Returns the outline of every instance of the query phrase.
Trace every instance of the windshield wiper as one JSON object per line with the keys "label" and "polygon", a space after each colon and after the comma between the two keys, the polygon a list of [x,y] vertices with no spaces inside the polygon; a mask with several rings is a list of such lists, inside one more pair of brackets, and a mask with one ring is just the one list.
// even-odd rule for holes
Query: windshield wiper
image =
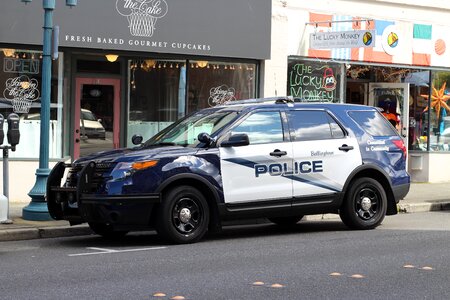
{"label": "windshield wiper", "polygon": [[160,142],[153,145],[166,146],[176,146],[177,144],[173,142]]}

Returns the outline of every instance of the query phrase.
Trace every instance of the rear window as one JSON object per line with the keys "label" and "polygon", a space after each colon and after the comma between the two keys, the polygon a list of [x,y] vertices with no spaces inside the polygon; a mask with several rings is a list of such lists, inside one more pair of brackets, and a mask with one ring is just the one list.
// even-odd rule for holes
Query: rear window
{"label": "rear window", "polygon": [[388,136],[397,135],[397,133],[391,125],[381,114],[376,111],[349,111],[349,115],[355,122],[359,124],[362,129],[372,136]]}

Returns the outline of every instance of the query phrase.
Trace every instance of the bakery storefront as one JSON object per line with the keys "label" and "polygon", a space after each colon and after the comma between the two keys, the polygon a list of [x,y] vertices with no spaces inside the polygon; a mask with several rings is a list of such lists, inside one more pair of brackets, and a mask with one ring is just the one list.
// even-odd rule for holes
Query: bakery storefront
{"label": "bakery storefront", "polygon": [[450,175],[444,167],[450,163],[450,101],[450,58],[448,28],[436,25],[393,20],[369,19],[359,16],[349,16],[304,12],[304,30],[295,42],[298,47],[296,54],[288,56],[287,93],[306,102],[322,101],[351,103],[377,106],[398,131],[408,148],[408,168],[413,182],[429,182],[450,181]]}
{"label": "bakery storefront", "polygon": [[[260,96],[260,78],[261,62],[270,57],[271,0],[228,1],[224,2],[201,0],[180,1],[166,0],[97,0],[80,2],[71,9],[58,2],[54,14],[54,25],[59,26],[59,47],[52,65],[52,73],[49,152],[51,164],[59,160],[69,161],[95,151],[130,146],[132,134],[141,134],[145,140],[183,116],[199,109],[216,105],[228,101]],[[14,187],[14,177],[23,177],[29,189],[20,192],[12,188],[10,198],[14,201],[28,201],[26,194],[34,184],[34,174],[39,156],[42,64],[42,36],[43,10],[41,1],[34,1],[26,5],[18,1],[3,1],[0,5],[0,112],[5,118],[12,112],[19,114],[21,139],[16,151],[10,153],[10,185]]]}

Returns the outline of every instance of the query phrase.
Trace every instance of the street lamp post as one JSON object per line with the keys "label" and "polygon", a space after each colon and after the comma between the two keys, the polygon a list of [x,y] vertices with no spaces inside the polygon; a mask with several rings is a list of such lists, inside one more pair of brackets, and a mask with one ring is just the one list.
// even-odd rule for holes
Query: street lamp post
{"label": "street lamp post", "polygon": [[[55,8],[55,0],[43,0],[44,15],[43,38],[42,88],[41,99],[41,112],[40,135],[39,167],[36,171],[36,181],[34,186],[28,194],[31,198],[29,205],[23,208],[22,217],[26,220],[43,221],[51,219],[48,210],[45,198],[47,179],[50,172],[49,165],[49,142],[50,112],[51,81],[52,71],[51,48],[51,40],[53,25],[53,11]],[[76,6],[78,0],[66,0],[66,5],[70,7]],[[20,0],[26,4],[32,2],[32,0]]]}

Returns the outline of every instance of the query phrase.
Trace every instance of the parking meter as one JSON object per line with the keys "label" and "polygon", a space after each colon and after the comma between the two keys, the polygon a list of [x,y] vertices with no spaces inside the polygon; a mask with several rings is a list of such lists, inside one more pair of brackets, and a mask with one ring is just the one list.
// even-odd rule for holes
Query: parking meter
{"label": "parking meter", "polygon": [[4,118],[2,114],[0,114],[0,147],[3,144],[4,140],[4,132],[3,128],[4,122]]}
{"label": "parking meter", "polygon": [[11,146],[12,151],[15,151],[15,147],[19,142],[20,138],[19,123],[19,116],[14,113],[10,113],[7,119],[8,125],[7,137],[8,141],[8,142]]}

